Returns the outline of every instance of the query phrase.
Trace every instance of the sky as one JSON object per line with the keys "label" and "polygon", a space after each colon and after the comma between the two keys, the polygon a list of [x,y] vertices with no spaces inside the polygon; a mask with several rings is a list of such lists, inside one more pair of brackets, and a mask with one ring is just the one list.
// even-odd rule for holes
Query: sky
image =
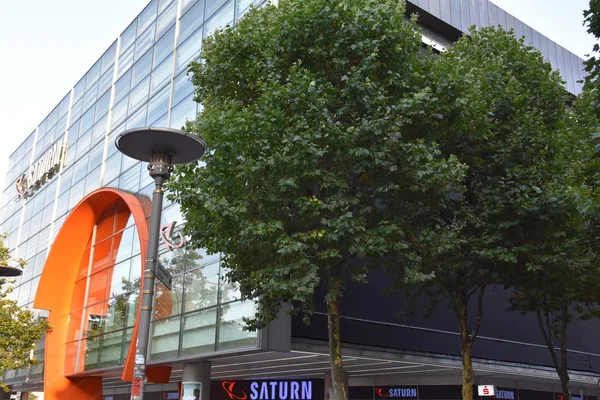
{"label": "sky", "polygon": [[[0,188],[4,188],[8,158],[17,147],[36,127],[69,91],[137,15],[149,1],[143,0],[32,0],[25,1],[0,0]],[[582,25],[582,13],[588,4],[588,0],[490,0],[497,5],[546,36],[581,57],[588,53],[595,42]]]}

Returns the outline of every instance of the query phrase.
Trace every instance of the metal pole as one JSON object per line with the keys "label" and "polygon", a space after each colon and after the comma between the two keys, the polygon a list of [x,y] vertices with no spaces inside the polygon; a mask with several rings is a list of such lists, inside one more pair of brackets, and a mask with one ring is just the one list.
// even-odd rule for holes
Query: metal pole
{"label": "metal pole", "polygon": [[148,352],[148,348],[154,293],[155,273],[157,262],[163,195],[162,185],[168,176],[168,173],[164,175],[153,174],[150,166],[150,173],[153,177],[155,181],[155,189],[153,193],[148,243],[143,280],[142,303],[140,309],[137,340],[133,382],[131,400],[142,400],[144,396],[144,390],[146,371],[146,359]]}

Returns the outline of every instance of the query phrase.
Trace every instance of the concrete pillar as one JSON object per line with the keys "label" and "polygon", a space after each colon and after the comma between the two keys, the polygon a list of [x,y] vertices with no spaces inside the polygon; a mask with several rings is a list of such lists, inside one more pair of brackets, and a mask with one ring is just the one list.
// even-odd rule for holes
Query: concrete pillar
{"label": "concrete pillar", "polygon": [[[201,391],[198,400],[209,400],[211,376],[211,363],[207,361],[200,361],[193,363],[187,363],[183,365],[182,388],[187,383],[201,383]],[[185,396],[181,400],[188,400]],[[188,393],[184,393],[185,395],[189,395]]]}
{"label": "concrete pillar", "polygon": [[[325,375],[324,383],[325,389],[325,400],[331,400],[334,398],[333,393],[333,385],[331,372],[326,372]],[[346,389],[346,393],[348,393],[348,376],[347,372],[344,372],[344,385]]]}

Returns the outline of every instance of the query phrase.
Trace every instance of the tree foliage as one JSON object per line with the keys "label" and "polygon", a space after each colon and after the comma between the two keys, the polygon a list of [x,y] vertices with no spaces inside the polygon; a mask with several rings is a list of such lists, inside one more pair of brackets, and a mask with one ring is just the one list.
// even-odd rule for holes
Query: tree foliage
{"label": "tree foliage", "polygon": [[[565,134],[566,95],[559,76],[538,52],[502,29],[482,28],[471,32],[442,54],[433,66],[431,84],[437,98],[435,114],[443,116],[437,120],[440,149],[445,156],[454,155],[469,168],[462,183],[466,189],[457,201],[447,202],[441,212],[422,223],[445,231],[443,243],[436,247],[426,247],[420,273],[431,278],[420,282],[402,280],[401,284],[409,283],[408,289],[417,295],[426,295],[429,312],[442,300],[456,314],[461,340],[461,353],[463,361],[463,399],[471,399],[473,379],[471,352],[483,320],[484,292],[489,286],[502,283],[504,271],[518,271],[534,245],[532,240],[547,250],[553,245],[550,241],[557,232],[550,227],[543,211],[552,205],[554,192],[563,190],[562,181],[556,182],[556,171],[565,166],[564,153],[561,148]],[[540,248],[539,258],[548,255]]]}
{"label": "tree foliage", "polygon": [[[32,352],[35,346],[42,338],[45,333],[49,328],[45,320],[37,321],[34,314],[31,310],[18,306],[17,301],[9,299],[12,291],[11,280],[6,278],[0,278],[0,378],[4,375],[5,371],[23,369],[35,364],[36,360],[32,359]],[[11,260],[9,250],[4,243],[5,235],[0,235],[0,265],[8,266]],[[6,391],[11,390],[0,380],[0,387]],[[26,264],[21,260],[16,260],[20,267],[24,268]]]}
{"label": "tree foliage", "polygon": [[[591,53],[589,57],[585,62],[585,69],[588,74],[585,79],[586,86],[588,86],[588,90],[593,90],[596,94],[594,97],[594,102],[591,104],[596,113],[600,115],[600,97],[598,94],[598,89],[600,89],[600,44],[596,43],[591,50]],[[589,0],[589,8],[583,12],[584,20],[584,24],[587,24],[587,32],[595,37],[597,40],[600,39],[600,0]]]}
{"label": "tree foliage", "polygon": [[[415,237],[425,215],[436,212],[441,202],[462,189],[458,186],[465,170],[453,155],[443,155],[434,139],[438,123],[427,111],[435,96],[428,84],[429,60],[421,55],[421,36],[414,23],[405,19],[404,3],[393,0],[302,1],[288,0],[251,12],[233,28],[218,32],[205,42],[202,62],[191,65],[197,100],[205,107],[197,121],[187,127],[202,136],[210,147],[203,164],[177,168],[170,186],[188,221],[186,230],[195,246],[205,247],[211,252],[221,252],[231,280],[239,283],[243,297],[258,302],[258,313],[247,322],[250,329],[261,327],[276,317],[284,301],[292,304],[291,312],[309,317],[314,307],[314,290],[321,285],[326,287],[335,398],[347,398],[341,385],[341,349],[339,325],[339,304],[347,279],[364,280],[370,268],[402,263],[409,272],[412,264],[420,262],[420,249]],[[430,231],[429,243],[436,243],[436,232]]]}

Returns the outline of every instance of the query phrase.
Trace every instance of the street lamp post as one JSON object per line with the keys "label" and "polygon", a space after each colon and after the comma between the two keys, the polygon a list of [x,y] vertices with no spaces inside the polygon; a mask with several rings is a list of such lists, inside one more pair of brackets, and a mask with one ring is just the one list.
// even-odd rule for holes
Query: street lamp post
{"label": "street lamp post", "polygon": [[151,322],[157,262],[163,195],[162,185],[170,176],[174,165],[187,163],[200,159],[206,150],[206,144],[197,136],[179,130],[155,127],[133,128],[121,133],[116,139],[116,146],[121,153],[134,159],[148,163],[148,170],[155,183],[155,188],[153,192],[150,224],[143,282],[142,300],[138,320],[138,328],[133,382],[131,400],[142,400],[144,396],[144,387],[146,375],[146,362]]}

